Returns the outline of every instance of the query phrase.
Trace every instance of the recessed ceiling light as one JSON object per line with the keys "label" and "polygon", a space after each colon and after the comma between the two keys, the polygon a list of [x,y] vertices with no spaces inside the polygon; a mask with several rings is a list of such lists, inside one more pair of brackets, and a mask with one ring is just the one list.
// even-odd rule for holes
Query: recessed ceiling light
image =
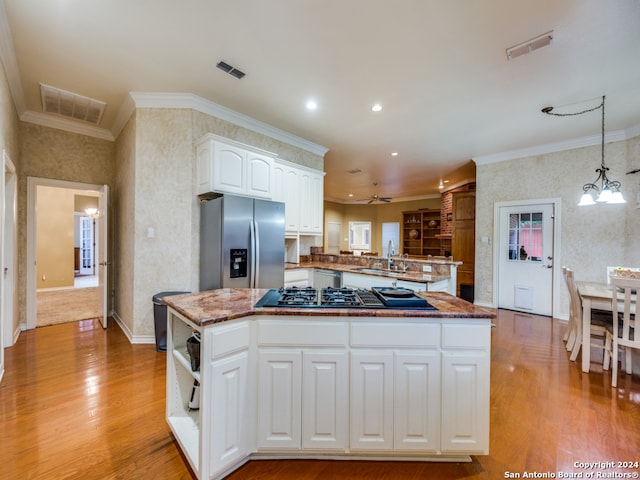
{"label": "recessed ceiling light", "polygon": [[347,195],[349,196],[347,197],[352,197],[355,195],[351,193]]}
{"label": "recessed ceiling light", "polygon": [[376,103],[371,108],[372,111],[377,112],[381,111],[382,110],[382,106],[380,104]]}
{"label": "recessed ceiling light", "polygon": [[391,156],[398,156],[398,152],[393,152],[392,151]]}
{"label": "recessed ceiling light", "polygon": [[306,108],[309,110],[316,110],[318,106],[316,101],[314,100],[308,100],[306,103]]}

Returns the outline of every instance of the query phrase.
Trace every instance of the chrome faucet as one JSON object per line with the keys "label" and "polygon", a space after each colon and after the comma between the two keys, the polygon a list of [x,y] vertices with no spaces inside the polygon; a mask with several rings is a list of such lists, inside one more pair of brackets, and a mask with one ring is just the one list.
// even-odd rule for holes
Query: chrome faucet
{"label": "chrome faucet", "polygon": [[407,263],[409,255],[406,253],[401,255],[402,262],[402,268],[403,272],[406,272],[407,270]]}
{"label": "chrome faucet", "polygon": [[394,263],[394,259],[393,256],[395,255],[395,251],[393,243],[393,242],[390,238],[388,245],[388,250],[387,261],[388,267],[387,265],[388,270],[391,270]]}

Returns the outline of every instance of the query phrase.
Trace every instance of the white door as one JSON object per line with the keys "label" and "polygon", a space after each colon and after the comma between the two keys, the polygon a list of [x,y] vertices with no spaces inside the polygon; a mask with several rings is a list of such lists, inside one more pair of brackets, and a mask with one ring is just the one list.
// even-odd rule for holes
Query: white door
{"label": "white door", "polygon": [[399,222],[382,222],[382,256],[387,257],[388,253],[388,249],[389,241],[392,241],[396,252],[401,252],[399,237],[400,226]]}
{"label": "white door", "polygon": [[94,275],[94,265],[95,261],[94,256],[94,234],[95,220],[90,217],[80,217],[80,266],[79,273],[83,275]]}
{"label": "white door", "polygon": [[110,263],[108,259],[108,251],[107,247],[108,241],[108,191],[109,189],[107,185],[103,185],[100,189],[99,202],[99,215],[97,221],[96,231],[97,237],[97,252],[95,252],[97,260],[97,268],[99,292],[99,308],[101,312],[101,321],[103,328],[107,328],[108,302],[108,267]]}
{"label": "white door", "polygon": [[504,206],[499,208],[498,281],[498,307],[513,310],[548,316],[552,316],[553,298],[553,283],[554,207],[552,203]]}

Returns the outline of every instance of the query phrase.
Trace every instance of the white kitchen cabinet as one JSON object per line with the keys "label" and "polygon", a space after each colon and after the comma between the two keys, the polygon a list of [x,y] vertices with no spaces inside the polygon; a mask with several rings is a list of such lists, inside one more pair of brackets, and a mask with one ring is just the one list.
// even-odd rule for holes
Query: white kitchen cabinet
{"label": "white kitchen cabinet", "polygon": [[258,353],[258,390],[260,394],[260,400],[258,404],[258,418],[257,445],[258,449],[278,450],[276,449],[297,450],[301,449],[301,437],[302,433],[301,424],[302,418],[301,387],[302,383],[301,352],[297,349],[286,349],[268,350],[260,349]]}
{"label": "white kitchen cabinet", "polygon": [[437,453],[440,447],[441,379],[440,356],[440,326],[436,324],[418,324],[370,323],[365,322],[352,325],[351,354],[351,402],[350,407],[351,449],[356,450]]}
{"label": "white kitchen cabinet", "polygon": [[248,350],[212,363],[212,389],[210,397],[211,401],[202,420],[217,416],[224,418],[224,422],[211,422],[211,432],[210,443],[211,459],[209,475],[211,477],[244,459],[250,452],[248,433],[250,429],[247,423],[247,414],[250,403],[248,399]]}
{"label": "white kitchen cabinet", "polygon": [[198,195],[211,192],[228,193],[259,198],[272,199],[272,177],[273,157],[267,152],[237,143],[231,140],[211,134],[207,134],[197,143],[197,171],[196,190]]}
{"label": "white kitchen cabinet", "polygon": [[369,289],[373,287],[391,287],[396,286],[400,288],[407,288],[416,291],[427,291],[427,283],[414,282],[403,280],[398,280],[393,277],[387,277],[348,272],[343,272],[342,277],[342,286],[350,288],[360,288]]}
{"label": "white kitchen cabinet", "polygon": [[[169,309],[167,328],[167,420],[190,465],[200,479],[217,478],[224,472],[242,462],[253,449],[251,435],[254,430],[252,424],[255,419],[251,413],[254,407],[255,390],[252,386],[256,378],[249,368],[250,325],[248,321],[230,322],[215,329],[203,329],[194,325],[175,311]],[[200,369],[192,372],[189,356],[186,349],[186,341],[194,331],[199,331],[203,340],[200,355]],[[199,410],[191,410],[189,406],[195,381],[199,383]]]}
{"label": "white kitchen cabinet", "polygon": [[[324,458],[328,455],[343,458],[366,455],[373,459],[392,456],[402,457],[431,455],[445,459],[460,459],[473,454],[489,454],[490,318],[401,318],[258,315],[201,327],[169,307],[167,337],[167,422],[198,479],[222,478],[251,458]],[[202,343],[200,371],[192,372],[185,342],[195,329],[201,333]],[[190,412],[188,405],[195,380],[200,383],[200,410]]]}
{"label": "white kitchen cabinet", "polygon": [[284,288],[297,287],[301,288],[311,286],[311,281],[313,277],[313,269],[299,268],[294,269],[286,269],[284,273]]}
{"label": "white kitchen cabinet", "polygon": [[437,452],[440,445],[440,396],[441,376],[440,355],[437,350],[427,350],[423,351],[396,351],[394,360],[395,374],[394,403],[394,447],[396,451]]}
{"label": "white kitchen cabinet", "polygon": [[392,352],[352,352],[351,361],[352,384],[350,412],[351,420],[351,449],[356,450],[412,451],[424,453],[437,452],[440,446],[440,363],[438,351],[422,352],[396,350]]}
{"label": "white kitchen cabinet", "polygon": [[300,175],[300,219],[299,230],[301,234],[321,235],[323,231],[323,189],[324,179],[322,174],[303,170]]}
{"label": "white kitchen cabinet", "polygon": [[300,166],[281,160],[275,160],[273,168],[274,182],[273,199],[285,203],[285,231],[289,234],[320,235],[323,231],[324,196],[323,192],[324,176],[322,172]]}
{"label": "white kitchen cabinet", "polygon": [[346,351],[304,350],[302,354],[303,370],[302,393],[303,404],[302,415],[302,448],[308,450],[333,450],[344,451],[347,446],[347,428],[348,382],[347,355]]}
{"label": "white kitchen cabinet", "polygon": [[266,349],[260,348],[258,356],[258,369],[260,400],[258,407],[258,448],[262,450],[297,450],[301,449],[338,450],[344,451],[346,444],[347,394],[347,356],[345,351],[310,350],[295,348]]}
{"label": "white kitchen cabinet", "polygon": [[443,330],[443,338],[442,427],[442,453],[468,452],[487,455],[489,450],[490,366],[490,330],[481,326],[457,325],[444,325]]}
{"label": "white kitchen cabinet", "polygon": [[384,450],[389,451],[393,449],[393,393],[394,389],[393,370],[393,352],[360,352],[356,351],[351,353],[351,389],[350,412],[350,448],[354,450]]}
{"label": "white kitchen cabinet", "polygon": [[258,388],[260,399],[258,406],[258,433],[257,446],[260,451],[299,450],[344,451],[347,443],[347,415],[348,383],[347,360],[348,328],[343,322],[320,322],[309,320],[274,320],[258,322]]}

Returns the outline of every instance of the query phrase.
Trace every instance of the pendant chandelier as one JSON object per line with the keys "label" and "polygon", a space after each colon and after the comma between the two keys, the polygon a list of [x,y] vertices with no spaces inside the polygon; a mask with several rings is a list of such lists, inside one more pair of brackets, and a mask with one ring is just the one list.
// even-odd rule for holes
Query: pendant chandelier
{"label": "pendant chandelier", "polygon": [[[595,170],[598,175],[596,179],[591,183],[586,183],[583,187],[583,193],[578,206],[593,205],[597,202],[612,204],[617,204],[626,203],[620,190],[621,184],[619,181],[609,179],[606,173],[609,169],[605,164],[604,150],[605,142],[605,96],[603,96],[600,105],[589,109],[574,113],[568,113],[564,114],[552,112],[553,107],[546,107],[542,109],[543,113],[556,116],[573,116],[582,114],[601,109],[602,126],[601,131],[601,166]],[[597,198],[594,202],[592,192],[598,194]]]}

